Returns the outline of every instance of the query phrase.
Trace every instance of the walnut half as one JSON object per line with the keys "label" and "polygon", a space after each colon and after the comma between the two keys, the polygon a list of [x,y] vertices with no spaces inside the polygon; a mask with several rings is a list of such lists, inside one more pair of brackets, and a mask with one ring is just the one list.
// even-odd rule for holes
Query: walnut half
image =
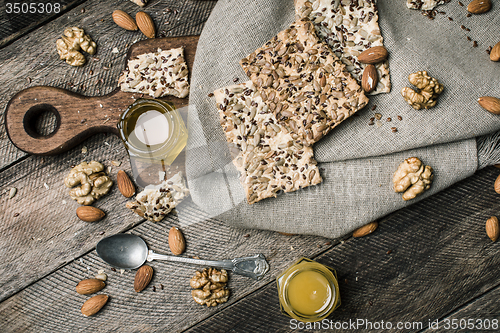
{"label": "walnut half", "polygon": [[203,305],[207,304],[207,307],[214,306],[221,303],[227,302],[229,295],[229,291],[226,286],[228,280],[228,276],[226,270],[217,271],[215,268],[206,268],[201,272],[197,271],[194,277],[190,279],[190,284],[193,289],[192,292],[192,296],[196,303]]}
{"label": "walnut half", "polygon": [[394,189],[396,193],[404,192],[402,197],[404,201],[410,200],[423,193],[424,191],[429,189],[433,179],[433,170],[431,166],[426,166],[416,157],[410,157],[400,164],[393,177]]}
{"label": "walnut half", "polygon": [[72,199],[76,200],[80,205],[90,205],[99,198],[108,193],[113,183],[109,177],[103,172],[104,166],[100,163],[96,161],[92,161],[89,163],[83,162],[73,168],[65,179],[64,182],[67,187],[72,188],[69,193]]}
{"label": "walnut half", "polygon": [[72,27],[70,28],[66,28],[62,37],[56,41],[56,47],[61,60],[65,60],[69,65],[74,66],[83,66],[86,62],[85,58],[83,54],[78,51],[82,51],[92,55],[96,53],[96,43],[92,41],[90,37],[84,33],[84,30],[77,27]]}
{"label": "walnut half", "polygon": [[428,109],[435,106],[437,101],[436,100],[438,96],[444,89],[443,85],[439,83],[436,79],[429,76],[426,71],[418,71],[420,72],[413,73],[409,75],[409,82],[419,89],[416,91],[407,87],[402,88],[401,93],[403,97],[408,103],[410,105],[417,110],[419,110],[423,108]]}

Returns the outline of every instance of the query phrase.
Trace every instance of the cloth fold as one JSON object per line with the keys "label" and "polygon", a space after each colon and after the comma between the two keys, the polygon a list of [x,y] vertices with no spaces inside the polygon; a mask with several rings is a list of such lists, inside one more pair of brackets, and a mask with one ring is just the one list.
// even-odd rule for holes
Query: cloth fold
{"label": "cloth fold", "polygon": [[[467,19],[463,8],[453,3],[440,7],[448,13],[432,21],[415,11],[407,9],[405,3],[398,0],[378,1],[379,21],[385,45],[390,53],[389,61],[393,85],[392,92],[370,97],[370,104],[339,126],[314,146],[315,157],[319,162],[324,183],[248,205],[228,148],[213,98],[207,96],[216,89],[233,84],[236,77],[241,82],[248,80],[238,62],[293,22],[294,18],[293,0],[259,0],[243,2],[219,0],[201,34],[192,75],[188,127],[190,135],[186,153],[186,173],[193,201],[212,216],[235,226],[335,237],[345,234],[372,220],[431,195],[472,174],[480,167],[495,163],[500,156],[494,149],[500,140],[500,136],[486,135],[500,129],[500,117],[491,114],[480,108],[476,101],[480,95],[500,96],[500,86],[493,83],[493,73],[498,72],[498,64],[491,62],[484,50],[498,41],[485,27],[500,23],[500,18],[494,11]],[[416,199],[406,202],[392,189],[392,175],[401,161],[415,155],[435,170],[434,182],[430,190]],[[409,86],[407,76],[419,70],[426,70],[446,87],[434,109],[416,111],[406,104],[400,94],[401,87]],[[475,48],[466,40],[461,23],[469,28],[471,37],[479,42],[480,47]],[[368,124],[375,113],[381,113],[381,120],[372,126]],[[391,127],[397,127],[397,132],[392,132]],[[448,20],[446,16],[454,17],[454,21]],[[476,142],[477,135],[484,135]]]}

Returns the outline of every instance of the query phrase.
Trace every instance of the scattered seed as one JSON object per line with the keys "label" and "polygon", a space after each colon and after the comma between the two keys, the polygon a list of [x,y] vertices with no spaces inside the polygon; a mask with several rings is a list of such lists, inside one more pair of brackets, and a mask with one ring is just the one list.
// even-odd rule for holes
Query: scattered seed
{"label": "scattered seed", "polygon": [[478,42],[476,41],[473,42],[473,47],[478,47]]}
{"label": "scattered seed", "polygon": [[100,234],[98,235],[102,235],[106,232],[102,231],[98,233]]}
{"label": "scattered seed", "polygon": [[472,16],[473,15],[469,13],[465,16],[468,18]]}
{"label": "scattered seed", "polygon": [[239,80],[239,78],[237,77],[233,79],[233,82],[238,82]]}
{"label": "scattered seed", "polygon": [[321,248],[321,245],[319,244],[318,243],[317,248]]}
{"label": "scattered seed", "polygon": [[400,122],[403,118],[399,115],[398,114],[397,118]]}
{"label": "scattered seed", "polygon": [[88,149],[85,145],[83,148],[82,146],[81,152],[82,154],[86,154],[88,151]]}
{"label": "scattered seed", "polygon": [[380,120],[382,116],[380,113],[375,113],[374,117],[375,115],[375,119]]}
{"label": "scattered seed", "polygon": [[17,217],[21,214],[17,213],[16,213],[12,216]]}
{"label": "scattered seed", "polygon": [[452,17],[448,17],[449,21],[453,21],[453,18]]}
{"label": "scattered seed", "polygon": [[153,292],[156,292],[156,288],[157,287],[153,286]]}
{"label": "scattered seed", "polygon": [[389,250],[385,253],[388,255],[392,253],[392,250]]}
{"label": "scattered seed", "polygon": [[81,13],[85,13],[85,8],[82,8],[81,11]]}
{"label": "scattered seed", "polygon": [[459,1],[458,4],[463,7],[465,5],[463,3]]}
{"label": "scattered seed", "polygon": [[371,121],[367,124],[370,126],[374,125],[374,123],[375,122]]}
{"label": "scattered seed", "polygon": [[489,56],[490,52],[491,54],[492,46],[489,46],[487,50],[486,51],[486,52]]}
{"label": "scattered seed", "polygon": [[105,66],[103,66],[104,71],[105,70],[109,70],[109,67]]}
{"label": "scattered seed", "polygon": [[112,162],[111,160],[111,164],[114,166],[118,167],[122,164],[120,163],[122,162],[113,160]]}
{"label": "scattered seed", "polygon": [[82,119],[80,122],[83,124],[84,123],[88,120],[86,119]]}
{"label": "scattered seed", "polygon": [[466,27],[463,25],[461,25],[461,29],[466,30]]}
{"label": "scattered seed", "polygon": [[467,36],[467,40],[470,41],[472,41],[471,37]]}
{"label": "scattered seed", "polygon": [[15,196],[17,192],[17,188],[14,187],[10,189],[9,194],[9,199],[11,199]]}
{"label": "scattered seed", "polygon": [[328,246],[332,244],[330,243],[332,242],[328,241],[324,244]]}
{"label": "scattered seed", "polygon": [[32,81],[30,77],[27,77],[27,82],[29,83],[33,82]]}
{"label": "scattered seed", "polygon": [[371,301],[369,301],[369,305],[372,306],[373,304],[373,302]]}
{"label": "scattered seed", "polygon": [[49,189],[49,185],[46,183],[43,184],[46,189],[48,190]]}
{"label": "scattered seed", "polygon": [[164,288],[163,284],[160,284],[161,291],[162,290],[164,290]]}
{"label": "scattered seed", "polygon": [[250,234],[245,234],[243,237],[247,238],[250,237]]}
{"label": "scattered seed", "polygon": [[209,92],[208,97],[212,97],[215,95],[212,93],[210,93]]}
{"label": "scattered seed", "polygon": [[344,280],[345,284],[349,283],[348,282],[348,279],[347,278]]}
{"label": "scattered seed", "polygon": [[200,259],[200,257],[196,256],[191,257],[194,259]]}
{"label": "scattered seed", "polygon": [[373,105],[371,109],[373,112],[377,107],[377,105]]}
{"label": "scattered seed", "polygon": [[387,122],[391,122],[392,120],[389,116],[387,119]]}
{"label": "scattered seed", "polygon": [[391,127],[392,132],[394,133],[398,131],[396,127]]}
{"label": "scattered seed", "polygon": [[116,269],[112,267],[111,270],[115,272],[116,272]]}
{"label": "scattered seed", "polygon": [[93,57],[93,61],[97,62],[98,61],[101,59],[97,57]]}

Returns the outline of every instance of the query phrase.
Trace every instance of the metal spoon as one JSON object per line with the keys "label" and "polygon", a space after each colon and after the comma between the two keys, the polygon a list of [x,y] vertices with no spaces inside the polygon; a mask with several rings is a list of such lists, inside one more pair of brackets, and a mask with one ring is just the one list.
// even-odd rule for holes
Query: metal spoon
{"label": "metal spoon", "polygon": [[138,268],[147,261],[151,261],[155,259],[171,261],[191,264],[215,267],[216,268],[230,270],[237,274],[253,278],[258,280],[268,272],[269,266],[264,256],[261,254],[249,257],[237,258],[230,260],[222,260],[216,261],[195,259],[177,256],[171,256],[154,253],[152,250],[148,250],[147,244],[141,237],[130,234],[117,234],[103,239],[97,244],[96,249],[99,256],[107,263],[117,268],[128,269]]}

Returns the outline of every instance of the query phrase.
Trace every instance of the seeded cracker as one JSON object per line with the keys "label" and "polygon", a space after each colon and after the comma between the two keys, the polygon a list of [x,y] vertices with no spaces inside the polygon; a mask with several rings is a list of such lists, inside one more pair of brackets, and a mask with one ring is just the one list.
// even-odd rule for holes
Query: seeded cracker
{"label": "seeded cracker", "polygon": [[291,192],[308,186],[317,184],[322,181],[320,174],[313,156],[313,151],[311,147],[304,146],[300,136],[290,132],[286,125],[279,124],[274,114],[263,101],[260,94],[255,88],[252,81],[218,89],[214,92],[221,123],[228,142],[239,148],[239,152],[233,162],[241,175],[240,180],[244,188],[248,203],[252,204],[265,198],[276,197],[278,191]]}
{"label": "seeded cracker", "polygon": [[307,19],[300,19],[266,43],[266,44],[239,62],[260,92],[261,96],[282,126],[289,127],[292,132],[299,134],[308,145],[315,143],[336,126],[367,104],[368,100],[359,84],[352,78],[343,65],[325,43],[319,41],[315,34],[314,25]]}
{"label": "seeded cracker", "polygon": [[126,207],[130,209],[142,217],[155,222],[161,221],[165,216],[189,195],[189,191],[186,186],[182,172],[179,172],[171,178],[165,181],[160,185],[154,188],[148,188],[136,195],[136,201],[127,202]]}
{"label": "seeded cracker", "polygon": [[168,95],[172,95],[179,98],[183,98],[187,96],[189,92],[188,69],[183,56],[183,47],[164,51],[160,49],[154,53],[148,53],[140,55],[135,59],[128,61],[127,69],[122,74],[118,81],[121,91],[147,94],[153,97],[162,97]]}
{"label": "seeded cracker", "polygon": [[431,10],[440,5],[445,4],[451,1],[452,0],[407,0],[407,8],[421,10]]}
{"label": "seeded cracker", "polygon": [[[306,17],[313,21],[319,38],[328,44],[335,53],[347,67],[348,71],[360,82],[363,71],[367,65],[359,62],[356,57],[362,52],[374,46],[383,46],[383,40],[378,23],[378,12],[376,0],[336,0],[332,1],[318,0],[295,0],[296,18]],[[390,92],[391,86],[388,61],[376,65],[379,78],[379,83],[371,95]]]}

